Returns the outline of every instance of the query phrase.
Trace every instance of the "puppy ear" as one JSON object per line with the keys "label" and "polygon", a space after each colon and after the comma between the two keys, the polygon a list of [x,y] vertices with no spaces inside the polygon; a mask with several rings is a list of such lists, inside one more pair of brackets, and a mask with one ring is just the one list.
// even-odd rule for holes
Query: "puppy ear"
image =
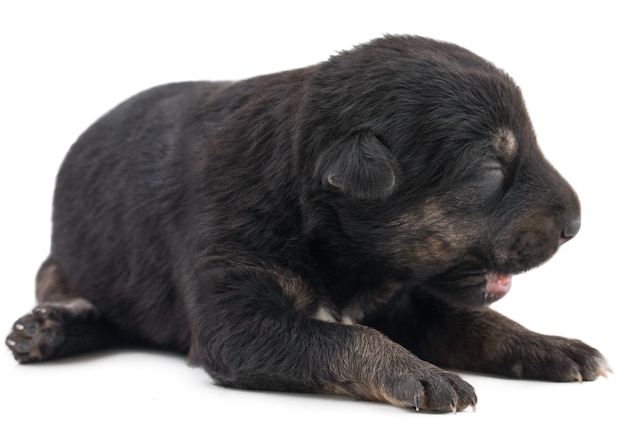
{"label": "puppy ear", "polygon": [[340,144],[332,150],[318,166],[318,172],[321,171],[323,186],[328,189],[338,190],[346,195],[357,199],[368,200],[384,199],[390,196],[396,187],[398,170],[393,156],[387,147],[372,132],[365,132],[354,136],[348,141]]}

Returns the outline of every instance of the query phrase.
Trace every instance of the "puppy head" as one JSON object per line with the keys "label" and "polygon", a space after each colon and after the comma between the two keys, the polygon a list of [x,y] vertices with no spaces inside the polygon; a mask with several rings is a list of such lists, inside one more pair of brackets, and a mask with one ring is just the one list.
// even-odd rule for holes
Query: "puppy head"
{"label": "puppy head", "polygon": [[314,151],[313,201],[319,205],[317,227],[320,244],[343,251],[339,257],[353,268],[360,263],[377,264],[391,275],[416,280],[422,288],[453,303],[465,305],[486,305],[505,295],[511,284],[511,275],[533,268],[549,259],[563,242],[578,232],[580,208],[575,192],[544,158],[539,149],[519,89],[508,76],[488,62],[460,47],[420,38],[388,37],[340,54],[321,67],[311,87],[306,147]]}

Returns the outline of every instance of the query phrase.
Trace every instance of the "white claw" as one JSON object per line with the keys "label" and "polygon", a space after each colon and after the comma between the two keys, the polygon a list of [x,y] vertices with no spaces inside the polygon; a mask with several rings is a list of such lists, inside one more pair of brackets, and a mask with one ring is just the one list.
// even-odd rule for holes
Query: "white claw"
{"label": "white claw", "polygon": [[419,395],[417,395],[414,397],[415,403],[415,408],[416,412],[419,412],[420,410],[420,399]]}
{"label": "white claw", "polygon": [[8,346],[15,346],[16,344],[16,342],[10,339],[7,339],[6,342]]}
{"label": "white claw", "polygon": [[24,330],[24,326],[23,325],[18,323],[19,324],[15,324],[15,326],[14,326],[16,330],[22,331]]}
{"label": "white claw", "polygon": [[608,375],[611,374],[613,374],[613,370],[607,365],[603,365],[603,367],[599,368],[597,372],[598,375],[603,377],[606,379],[608,379]]}

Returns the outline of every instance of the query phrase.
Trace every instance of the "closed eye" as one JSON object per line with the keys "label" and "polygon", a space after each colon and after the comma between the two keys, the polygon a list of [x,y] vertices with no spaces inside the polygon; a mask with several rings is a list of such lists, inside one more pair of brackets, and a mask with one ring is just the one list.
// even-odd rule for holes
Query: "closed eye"
{"label": "closed eye", "polygon": [[500,198],[504,195],[506,174],[505,169],[501,164],[496,161],[489,161],[476,170],[472,178],[465,182],[465,189],[468,194],[465,194],[466,199],[476,205],[493,205],[498,202]]}
{"label": "closed eye", "polygon": [[500,178],[498,179],[503,180],[504,180],[506,172],[505,173],[505,168],[500,163],[496,162],[488,162],[484,167],[485,171],[488,173],[488,177]]}
{"label": "closed eye", "polygon": [[483,181],[483,187],[486,194],[491,201],[498,201],[505,193],[507,189],[506,180],[506,171],[502,164],[494,161],[486,164],[484,168]]}

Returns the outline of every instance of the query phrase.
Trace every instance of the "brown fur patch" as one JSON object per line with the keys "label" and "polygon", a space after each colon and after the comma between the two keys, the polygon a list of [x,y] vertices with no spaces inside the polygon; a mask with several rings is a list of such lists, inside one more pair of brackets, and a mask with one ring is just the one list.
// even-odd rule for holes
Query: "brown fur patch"
{"label": "brown fur patch", "polygon": [[468,227],[467,222],[459,221],[451,217],[437,199],[437,197],[429,200],[418,210],[403,214],[388,225],[397,231],[399,235],[398,239],[393,239],[394,245],[386,248],[398,258],[408,265],[415,261],[417,253],[422,263],[446,263],[455,259],[469,247],[480,231],[480,226],[476,224]]}
{"label": "brown fur patch", "polygon": [[503,157],[505,161],[509,161],[513,159],[516,154],[518,149],[518,145],[517,140],[514,134],[510,129],[506,128],[501,128],[496,134],[494,138],[494,146],[499,155]]}
{"label": "brown fur patch", "polygon": [[65,302],[70,298],[78,297],[77,293],[70,288],[59,266],[55,261],[48,259],[43,263],[38,272],[36,280],[36,295],[38,303],[56,303]]}

